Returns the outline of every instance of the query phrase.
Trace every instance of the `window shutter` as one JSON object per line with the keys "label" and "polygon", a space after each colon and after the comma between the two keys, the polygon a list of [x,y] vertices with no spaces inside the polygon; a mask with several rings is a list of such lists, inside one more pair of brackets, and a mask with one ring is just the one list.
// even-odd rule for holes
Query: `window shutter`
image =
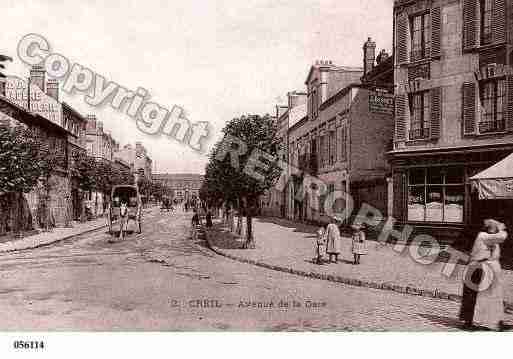
{"label": "window shutter", "polygon": [[513,131],[513,75],[509,75],[506,80],[507,84],[507,92],[506,123],[506,129],[509,131]]}
{"label": "window shutter", "polygon": [[501,43],[506,41],[506,9],[505,0],[494,0],[493,4],[492,21],[492,38],[494,43]]}
{"label": "window shutter", "polygon": [[405,174],[401,172],[394,172],[393,175],[393,217],[398,221],[404,221],[405,217],[406,208],[405,207],[406,199],[405,201],[406,193],[405,189],[406,185],[405,182],[406,178]]}
{"label": "window shutter", "polygon": [[406,128],[408,117],[409,119],[408,112],[408,99],[406,94],[397,94],[395,103],[396,109],[396,118],[395,123],[396,129],[396,140],[400,141],[404,141],[406,138]]}
{"label": "window shutter", "polygon": [[476,129],[476,107],[475,103],[476,97],[476,87],[475,83],[464,83],[462,88],[463,100],[463,130],[464,134],[471,134],[475,133]]}
{"label": "window shutter", "polygon": [[431,32],[432,30],[431,37],[431,57],[441,57],[441,7],[436,7],[431,10]]}
{"label": "window shutter", "polygon": [[397,19],[397,60],[398,64],[403,64],[408,62],[408,30],[409,22],[408,18],[406,14],[400,14]]}
{"label": "window shutter", "polygon": [[439,88],[434,88],[430,90],[431,102],[431,133],[430,135],[432,139],[438,139],[440,136],[440,130],[442,114],[442,87],[437,87]]}
{"label": "window shutter", "polygon": [[478,26],[477,9],[477,0],[464,0],[463,3],[463,49],[468,50],[474,48],[477,44],[477,35],[478,31],[477,24]]}

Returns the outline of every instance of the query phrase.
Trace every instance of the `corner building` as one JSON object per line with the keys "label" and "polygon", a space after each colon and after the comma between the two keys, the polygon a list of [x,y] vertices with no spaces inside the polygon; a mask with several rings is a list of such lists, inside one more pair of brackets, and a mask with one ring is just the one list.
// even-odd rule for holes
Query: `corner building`
{"label": "corner building", "polygon": [[512,200],[479,201],[469,182],[471,176],[501,160],[513,151],[513,80],[511,68],[513,60],[513,0],[435,0],[410,1],[402,0],[394,2],[394,82],[396,91],[394,144],[389,156],[393,174],[393,215],[399,223],[413,225],[416,232],[430,234],[443,241],[452,242],[463,239],[463,229],[468,225],[481,223],[482,219],[489,216],[511,222]]}

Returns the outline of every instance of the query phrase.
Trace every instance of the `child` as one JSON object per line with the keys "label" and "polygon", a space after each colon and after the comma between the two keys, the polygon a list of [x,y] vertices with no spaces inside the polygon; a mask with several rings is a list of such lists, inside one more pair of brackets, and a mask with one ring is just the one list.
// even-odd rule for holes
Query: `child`
{"label": "child", "polygon": [[316,249],[316,264],[320,264],[319,265],[323,264],[323,258],[325,250],[326,240],[325,235],[325,231],[323,227],[320,227],[317,232]]}
{"label": "child", "polygon": [[364,224],[354,224],[352,227],[354,231],[352,238],[352,250],[354,257],[354,265],[360,264],[360,259],[361,255],[367,254],[368,250],[367,251],[366,236],[364,230],[363,232]]}

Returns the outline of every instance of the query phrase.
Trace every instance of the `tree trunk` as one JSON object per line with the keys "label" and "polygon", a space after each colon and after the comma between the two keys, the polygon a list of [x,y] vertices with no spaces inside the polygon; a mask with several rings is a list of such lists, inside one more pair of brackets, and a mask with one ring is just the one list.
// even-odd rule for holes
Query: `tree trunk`
{"label": "tree trunk", "polygon": [[238,205],[238,212],[237,221],[236,234],[240,236],[242,234],[243,216],[243,205],[241,200],[239,200]]}
{"label": "tree trunk", "polygon": [[14,230],[13,232],[17,234],[17,236],[21,237],[23,232],[22,219],[22,208],[23,210],[22,201],[22,196],[20,192],[15,192],[13,196],[14,198]]}
{"label": "tree trunk", "polygon": [[253,222],[252,224],[254,205],[253,207],[254,201],[251,199],[249,199],[245,209],[246,213],[247,230],[246,231],[246,240],[244,246],[245,249],[255,249],[256,245],[253,230]]}

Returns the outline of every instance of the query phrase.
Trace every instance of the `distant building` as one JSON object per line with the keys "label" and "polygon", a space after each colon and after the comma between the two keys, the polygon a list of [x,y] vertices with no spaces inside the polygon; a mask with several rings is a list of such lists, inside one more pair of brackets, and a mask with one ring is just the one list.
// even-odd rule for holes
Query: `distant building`
{"label": "distant building", "polygon": [[161,173],[159,174],[153,174],[152,177],[153,181],[161,184],[167,187],[170,192],[169,193],[180,202],[192,200],[194,198],[199,198],[199,191],[204,179],[204,175],[195,174],[173,173]]}
{"label": "distant building", "polygon": [[95,115],[90,114],[86,116],[87,123],[86,126],[86,145],[87,155],[94,158],[103,160],[113,162],[115,153],[119,147],[119,145],[113,138],[111,134],[104,131],[103,125],[103,121],[98,121]]}
{"label": "distant building", "polygon": [[135,147],[130,144],[124,146],[115,153],[115,158],[119,159],[128,164],[135,175],[139,176],[144,176],[149,179],[153,178],[152,177],[152,161],[148,154],[146,149],[141,142],[136,142]]}

